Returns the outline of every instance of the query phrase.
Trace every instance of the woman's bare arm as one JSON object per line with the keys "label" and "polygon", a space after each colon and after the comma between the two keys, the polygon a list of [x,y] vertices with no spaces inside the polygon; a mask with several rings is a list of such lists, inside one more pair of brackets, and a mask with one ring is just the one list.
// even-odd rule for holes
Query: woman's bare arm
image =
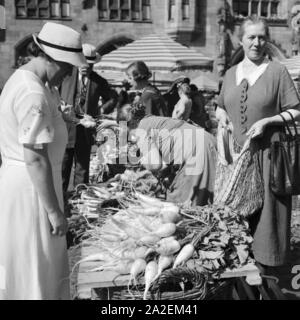
{"label": "woman's bare arm", "polygon": [[51,165],[49,159],[46,145],[44,145],[42,149],[37,149],[32,145],[26,144],[23,149],[26,166],[32,182],[41,200],[48,215],[48,217],[53,229],[52,233],[55,235],[59,235],[61,236],[65,234],[67,230],[67,222],[62,211],[61,211],[55,191],[52,173]]}
{"label": "woman's bare arm", "polygon": [[[275,115],[275,116],[264,118],[254,123],[247,133],[247,135],[252,136],[252,138],[258,137],[262,135],[266,127],[270,125],[279,125],[283,123],[283,118],[279,115]],[[295,120],[298,121],[300,120],[300,111],[296,109],[289,109],[288,111],[292,114]],[[287,112],[284,111],[281,113],[284,118],[289,122],[291,121],[291,117],[290,116]]]}

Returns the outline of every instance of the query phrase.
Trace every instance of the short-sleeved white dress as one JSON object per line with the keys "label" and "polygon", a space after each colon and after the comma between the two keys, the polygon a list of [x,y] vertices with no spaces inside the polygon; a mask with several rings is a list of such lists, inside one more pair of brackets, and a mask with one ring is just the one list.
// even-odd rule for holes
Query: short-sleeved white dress
{"label": "short-sleeved white dress", "polygon": [[50,231],[50,224],[38,192],[33,185],[24,162],[23,144],[36,144],[38,148],[42,143],[47,143],[56,193],[61,207],[63,209],[61,166],[64,152],[67,142],[67,133],[66,126],[58,110],[57,102],[53,98],[51,90],[32,72],[19,69],[8,80],[2,92],[0,99],[0,147],[3,163],[0,171],[0,299],[23,300],[29,299],[34,300],[45,299],[50,300],[69,299],[69,270],[66,243],[66,238],[53,236]]}

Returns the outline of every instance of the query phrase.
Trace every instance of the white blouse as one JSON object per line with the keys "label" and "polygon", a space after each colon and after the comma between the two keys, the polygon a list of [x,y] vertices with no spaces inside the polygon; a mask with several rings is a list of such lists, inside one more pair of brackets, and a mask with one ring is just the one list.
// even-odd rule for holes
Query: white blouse
{"label": "white blouse", "polygon": [[243,79],[247,80],[250,86],[253,86],[256,82],[266,70],[270,62],[270,61],[267,57],[263,62],[263,63],[258,66],[257,67],[254,63],[253,65],[254,69],[251,73],[245,73],[243,68],[245,61],[246,60],[251,61],[246,57],[243,61],[238,64],[236,71],[236,85],[239,86]]}

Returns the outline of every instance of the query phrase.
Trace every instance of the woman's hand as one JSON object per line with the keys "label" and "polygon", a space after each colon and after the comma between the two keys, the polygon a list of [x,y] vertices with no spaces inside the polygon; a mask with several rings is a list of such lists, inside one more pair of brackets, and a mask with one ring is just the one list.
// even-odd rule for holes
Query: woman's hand
{"label": "woman's hand", "polygon": [[64,236],[66,233],[68,229],[68,224],[67,220],[62,212],[56,212],[54,213],[48,213],[48,218],[51,225],[51,231],[52,235],[57,236]]}
{"label": "woman's hand", "polygon": [[84,118],[80,119],[79,123],[77,124],[79,124],[86,128],[92,128],[96,127],[96,122],[92,117],[88,115],[84,115]]}
{"label": "woman's hand", "polygon": [[216,118],[220,126],[229,130],[232,131],[232,126],[230,120],[226,111],[219,107],[217,107],[216,112]]}
{"label": "woman's hand", "polygon": [[113,120],[104,120],[102,121],[101,122],[99,126],[98,124],[97,131],[100,131],[105,129],[110,128],[112,128],[113,129],[119,126],[117,122]]}
{"label": "woman's hand", "polygon": [[269,123],[269,122],[268,118],[263,118],[265,119],[262,119],[253,124],[246,134],[247,136],[251,136],[251,138],[255,138],[260,137],[262,136],[266,127]]}

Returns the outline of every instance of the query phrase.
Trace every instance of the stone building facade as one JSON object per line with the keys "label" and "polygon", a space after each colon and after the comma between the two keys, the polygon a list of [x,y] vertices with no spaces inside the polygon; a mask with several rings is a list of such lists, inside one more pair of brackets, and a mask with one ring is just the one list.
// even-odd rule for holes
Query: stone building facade
{"label": "stone building facade", "polygon": [[[299,14],[297,5],[299,1],[286,0],[151,0],[5,0],[5,35],[0,40],[0,86],[1,88],[16,66],[20,56],[26,55],[26,47],[31,39],[31,34],[39,31],[46,21],[51,21],[63,23],[81,32],[84,42],[92,43],[97,47],[100,54],[104,54],[116,48],[132,41],[142,36],[153,33],[167,33],[180,42],[191,47],[204,54],[217,59],[220,40],[225,32],[231,45],[230,56],[237,58],[239,45],[237,34],[242,19],[249,14],[254,14],[266,17],[270,23],[274,55],[291,56],[292,51],[296,52],[298,47],[298,33],[292,31],[291,22],[291,17]],[[226,19],[225,29],[221,22]]]}

